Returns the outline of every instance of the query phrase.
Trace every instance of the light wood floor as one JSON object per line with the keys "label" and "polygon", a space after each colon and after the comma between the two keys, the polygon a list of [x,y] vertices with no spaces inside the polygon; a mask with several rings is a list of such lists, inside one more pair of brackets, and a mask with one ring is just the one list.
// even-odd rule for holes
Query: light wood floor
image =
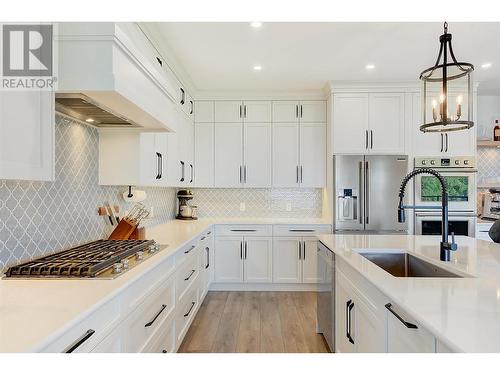
{"label": "light wood floor", "polygon": [[316,333],[316,294],[312,292],[209,292],[195,318],[179,350],[180,353],[207,352],[275,352],[327,352],[328,348],[322,335]]}

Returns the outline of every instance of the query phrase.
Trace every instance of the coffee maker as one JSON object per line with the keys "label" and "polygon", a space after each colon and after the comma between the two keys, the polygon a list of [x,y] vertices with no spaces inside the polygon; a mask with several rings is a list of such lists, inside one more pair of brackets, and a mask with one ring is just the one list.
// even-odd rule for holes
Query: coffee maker
{"label": "coffee maker", "polygon": [[500,219],[500,189],[489,189],[489,193],[483,194],[483,202],[482,213],[481,218],[488,220],[496,220]]}
{"label": "coffee maker", "polygon": [[193,199],[193,194],[191,190],[179,190],[177,193],[177,197],[179,201],[178,208],[178,213],[176,218],[180,220],[197,220],[196,213],[196,206],[190,206],[189,201]]}

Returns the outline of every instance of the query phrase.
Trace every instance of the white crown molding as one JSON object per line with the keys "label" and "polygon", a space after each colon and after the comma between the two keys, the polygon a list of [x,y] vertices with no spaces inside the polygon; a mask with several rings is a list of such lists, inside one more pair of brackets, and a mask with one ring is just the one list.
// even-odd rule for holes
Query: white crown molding
{"label": "white crown molding", "polygon": [[199,90],[195,99],[198,100],[302,100],[306,99],[313,100],[326,100],[328,93],[325,93],[324,90],[301,90],[295,91],[275,90],[251,91],[249,90],[235,91]]}
{"label": "white crown molding", "polygon": [[405,81],[383,82],[348,81],[330,81],[324,89],[330,93],[341,92],[381,92],[390,90],[396,92],[420,92],[420,85],[418,81]]}

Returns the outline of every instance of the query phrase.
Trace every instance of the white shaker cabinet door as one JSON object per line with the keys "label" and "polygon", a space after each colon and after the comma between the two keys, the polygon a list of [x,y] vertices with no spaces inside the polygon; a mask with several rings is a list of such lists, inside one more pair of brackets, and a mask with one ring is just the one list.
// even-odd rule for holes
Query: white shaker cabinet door
{"label": "white shaker cabinet door", "polygon": [[405,134],[404,103],[404,93],[372,93],[369,97],[369,152],[374,153],[403,154],[405,150],[404,143]]}
{"label": "white shaker cabinet door", "polygon": [[301,237],[275,237],[273,244],[273,283],[301,283],[302,275],[301,246]]}
{"label": "white shaker cabinet door", "polygon": [[15,179],[48,181],[54,179],[54,131],[55,127],[54,96],[52,92],[29,91],[0,91],[0,179]]}
{"label": "white shaker cabinet door", "polygon": [[271,159],[272,155],[271,146],[272,137],[271,132],[271,123],[245,123],[244,128],[244,163],[243,178],[245,187],[271,187],[271,174],[272,168]]}
{"label": "white shaker cabinet door", "polygon": [[237,122],[242,121],[243,117],[243,105],[241,101],[215,101],[215,122],[220,123],[224,122],[226,123]]}
{"label": "white shaker cabinet door", "polygon": [[272,137],[273,141],[273,155],[272,159],[273,167],[273,187],[295,187],[299,186],[299,127],[298,123],[273,123],[273,133]]}
{"label": "white shaker cabinet door", "polygon": [[214,187],[214,123],[196,123],[195,126],[195,186],[200,187]]}
{"label": "white shaker cabinet door", "polygon": [[348,153],[346,154],[362,154],[367,152],[368,148],[368,94],[362,93],[358,94],[334,94],[333,99],[333,130],[332,134],[333,138],[333,152],[336,154]]}
{"label": "white shaker cabinet door", "polygon": [[246,237],[244,241],[244,282],[268,283],[272,282],[272,237]]}
{"label": "white shaker cabinet door", "polygon": [[215,282],[243,282],[243,237],[220,237],[215,239]]}
{"label": "white shaker cabinet door", "polygon": [[296,101],[273,101],[272,108],[272,119],[273,123],[282,122],[288,123],[293,122],[299,122],[299,103]]}
{"label": "white shaker cabinet door", "polygon": [[322,187],[326,186],[326,123],[301,123],[300,128],[300,183],[302,187]]}
{"label": "white shaker cabinet door", "polygon": [[245,122],[263,122],[270,123],[272,119],[271,112],[272,106],[270,101],[244,101],[243,104],[243,117]]}
{"label": "white shaker cabinet door", "polygon": [[238,187],[242,186],[242,175],[243,171],[242,154],[242,128],[241,123],[215,123],[215,187]]}
{"label": "white shaker cabinet door", "polygon": [[301,101],[299,111],[300,121],[301,123],[308,122],[326,122],[327,120],[326,102],[324,101],[312,100],[314,101]]}
{"label": "white shaker cabinet door", "polygon": [[214,107],[215,105],[213,101],[195,101],[194,117],[196,123],[213,123],[215,119],[214,116]]}

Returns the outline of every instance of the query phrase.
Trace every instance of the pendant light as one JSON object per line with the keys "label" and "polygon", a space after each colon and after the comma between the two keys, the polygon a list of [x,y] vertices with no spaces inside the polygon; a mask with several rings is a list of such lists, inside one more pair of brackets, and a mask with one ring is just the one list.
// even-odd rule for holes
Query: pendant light
{"label": "pendant light", "polygon": [[422,97],[423,123],[420,127],[421,132],[446,132],[464,130],[473,127],[473,114],[472,75],[474,67],[471,63],[458,62],[454,54],[451,43],[452,35],[448,33],[448,24],[444,22],[444,33],[439,37],[440,47],[438,57],[434,66],[423,71],[420,76],[422,83]]}

